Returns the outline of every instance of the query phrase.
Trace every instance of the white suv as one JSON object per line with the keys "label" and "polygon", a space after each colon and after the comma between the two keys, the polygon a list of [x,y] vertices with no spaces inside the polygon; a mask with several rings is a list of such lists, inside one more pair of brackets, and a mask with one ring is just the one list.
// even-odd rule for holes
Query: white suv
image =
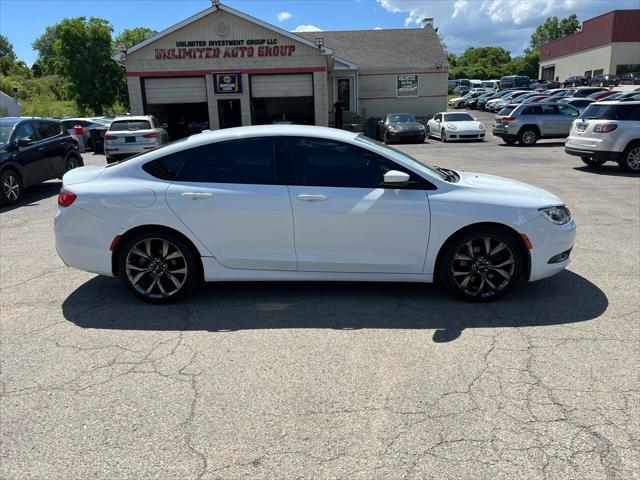
{"label": "white suv", "polygon": [[607,161],[617,161],[623,170],[634,173],[640,173],[640,101],[604,101],[591,104],[582,113],[579,118],[574,121],[568,138],[565,145],[565,152],[571,155],[580,156],[584,163],[590,166],[601,166]]}

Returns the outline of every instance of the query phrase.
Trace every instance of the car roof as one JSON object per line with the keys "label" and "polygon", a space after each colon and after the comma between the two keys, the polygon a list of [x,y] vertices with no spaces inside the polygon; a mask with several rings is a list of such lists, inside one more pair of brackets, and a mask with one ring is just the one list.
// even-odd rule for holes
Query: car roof
{"label": "car roof", "polygon": [[598,105],[633,105],[640,104],[640,100],[634,100],[622,102],[616,99],[615,100],[607,101],[602,101],[595,103]]}
{"label": "car roof", "polygon": [[413,115],[412,113],[404,112],[399,112],[395,113],[390,113],[386,114],[389,116],[390,115]]}
{"label": "car roof", "polygon": [[138,115],[136,116],[117,116],[113,121],[113,122],[120,121],[124,121],[128,120],[131,121],[150,120],[152,116],[150,115]]}

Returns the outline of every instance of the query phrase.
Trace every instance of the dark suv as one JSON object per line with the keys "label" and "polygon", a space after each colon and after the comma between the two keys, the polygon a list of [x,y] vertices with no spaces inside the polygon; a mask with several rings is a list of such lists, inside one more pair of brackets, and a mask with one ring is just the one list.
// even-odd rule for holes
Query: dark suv
{"label": "dark suv", "polygon": [[583,76],[569,76],[563,83],[563,87],[569,87],[584,86],[588,85],[589,79],[589,77]]}
{"label": "dark suv", "polygon": [[610,74],[603,74],[597,75],[592,77],[589,81],[589,85],[594,86],[596,85],[601,87],[612,86],[618,86],[620,82],[620,78],[616,75]]}
{"label": "dark suv", "polygon": [[11,205],[16,203],[20,200],[24,188],[29,187],[50,179],[61,178],[68,170],[83,165],[82,158],[79,153],[76,142],[63,127],[61,122],[56,120],[35,118],[8,117],[0,119],[0,205]]}

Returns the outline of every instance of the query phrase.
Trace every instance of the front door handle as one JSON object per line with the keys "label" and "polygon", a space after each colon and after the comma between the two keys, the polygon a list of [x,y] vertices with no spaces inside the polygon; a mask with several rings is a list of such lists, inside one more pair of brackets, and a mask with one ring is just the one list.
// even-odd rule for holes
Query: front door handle
{"label": "front door handle", "polygon": [[329,197],[325,195],[319,194],[299,194],[298,196],[297,194],[297,199],[301,201],[324,201],[328,200]]}
{"label": "front door handle", "polygon": [[208,199],[213,198],[213,194],[204,192],[185,192],[181,194],[181,197],[186,199],[197,200]]}

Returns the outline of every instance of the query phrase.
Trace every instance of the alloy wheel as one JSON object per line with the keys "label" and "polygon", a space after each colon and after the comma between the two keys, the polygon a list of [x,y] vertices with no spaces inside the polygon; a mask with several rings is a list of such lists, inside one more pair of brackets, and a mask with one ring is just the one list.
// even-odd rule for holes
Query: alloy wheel
{"label": "alloy wheel", "polygon": [[536,140],[536,134],[532,130],[528,130],[524,132],[523,131],[522,138],[524,144],[529,145],[534,144]]}
{"label": "alloy wheel", "polygon": [[183,287],[189,274],[186,258],[182,251],[174,244],[168,240],[157,238],[147,238],[133,245],[127,255],[125,265],[126,275],[132,287],[143,296],[153,299],[163,299],[176,295]]}
{"label": "alloy wheel", "polygon": [[487,298],[497,295],[510,285],[514,279],[516,264],[515,253],[508,244],[497,238],[489,236],[482,236],[462,243],[455,252],[450,265],[450,274],[456,287],[467,296]]}
{"label": "alloy wheel", "polygon": [[20,184],[18,178],[12,174],[7,174],[4,178],[2,187],[5,198],[11,202],[15,202],[19,198],[20,194]]}
{"label": "alloy wheel", "polygon": [[629,151],[628,156],[627,154],[626,162],[629,168],[634,171],[640,171],[640,146],[637,146]]}

